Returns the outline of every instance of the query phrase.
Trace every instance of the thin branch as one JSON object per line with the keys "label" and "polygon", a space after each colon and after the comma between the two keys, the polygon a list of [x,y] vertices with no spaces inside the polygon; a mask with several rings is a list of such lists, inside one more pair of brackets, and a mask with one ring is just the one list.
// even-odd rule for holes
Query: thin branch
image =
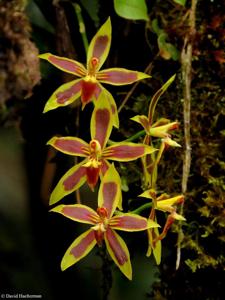
{"label": "thin branch", "polygon": [[[184,125],[184,142],[185,146],[184,155],[183,165],[182,184],[182,193],[185,195],[187,191],[188,178],[190,173],[191,159],[191,137],[190,130],[191,108],[191,85],[192,77],[191,79],[192,67],[192,61],[193,41],[195,34],[196,12],[197,0],[192,0],[190,12],[189,17],[189,30],[184,40],[184,45],[181,54],[181,65],[182,71],[183,89],[184,105],[183,103]],[[180,222],[179,226],[177,246],[177,252],[176,269],[178,269],[180,265],[181,253],[181,243],[183,239],[183,235],[182,226]],[[183,203],[180,208],[180,213],[183,214]]]}

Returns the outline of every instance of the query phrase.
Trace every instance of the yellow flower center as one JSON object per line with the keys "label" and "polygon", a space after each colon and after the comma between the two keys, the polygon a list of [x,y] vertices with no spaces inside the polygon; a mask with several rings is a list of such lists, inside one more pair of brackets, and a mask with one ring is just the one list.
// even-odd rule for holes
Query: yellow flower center
{"label": "yellow flower center", "polygon": [[108,226],[108,222],[109,222],[107,209],[103,207],[97,209],[97,212],[99,216],[99,220],[98,224],[97,224],[93,227],[92,227],[95,231],[104,232],[105,232]]}
{"label": "yellow flower center", "polygon": [[89,167],[98,168],[100,167],[102,163],[101,161],[102,151],[100,143],[96,140],[93,139],[89,144],[89,155],[88,162],[83,166]]}

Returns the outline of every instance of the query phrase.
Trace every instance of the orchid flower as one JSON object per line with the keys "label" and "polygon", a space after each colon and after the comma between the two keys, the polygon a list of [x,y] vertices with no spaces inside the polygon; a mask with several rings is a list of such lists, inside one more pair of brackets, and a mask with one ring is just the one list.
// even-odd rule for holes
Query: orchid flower
{"label": "orchid flower", "polygon": [[[159,119],[158,121],[153,124],[153,120],[154,116],[155,108],[160,98],[174,80],[175,79],[175,75],[173,75],[153,96],[150,103],[148,112],[148,116],[142,115],[138,115],[130,119],[142,125],[146,133],[146,135],[161,138],[170,138],[170,134],[167,132],[178,128],[179,123],[177,122],[170,122],[170,120],[163,118]],[[176,145],[179,146],[179,144]]]}
{"label": "orchid flower", "polygon": [[153,206],[149,218],[151,220],[157,222],[155,210],[159,210],[165,212],[169,212],[168,218],[160,235],[158,228],[150,228],[147,230],[148,234],[148,238],[149,244],[146,256],[150,256],[152,251],[155,258],[157,264],[160,264],[161,258],[161,241],[166,235],[169,229],[172,225],[175,220],[183,221],[187,220],[184,217],[176,212],[176,207],[173,206],[180,204],[184,202],[184,196],[180,195],[170,198],[169,194],[163,194],[157,197],[155,190],[149,189],[138,196],[150,199],[153,201]]}
{"label": "orchid flower", "polygon": [[78,204],[72,205],[60,205],[52,209],[51,211],[59,213],[70,219],[75,221],[92,225],[92,227],[75,239],[75,240],[67,250],[61,262],[61,269],[64,270],[76,263],[90,252],[97,243],[100,247],[104,239],[106,247],[112,259],[126,277],[131,280],[132,278],[132,269],[130,259],[129,251],[123,239],[116,233],[114,229],[126,231],[130,232],[148,230],[146,229],[160,226],[153,221],[137,215],[130,213],[121,214],[113,216],[116,208],[121,197],[120,178],[114,166],[112,164],[107,171],[100,185],[98,196],[98,207],[96,211],[85,205]]}
{"label": "orchid flower", "polygon": [[[65,196],[76,190],[86,182],[88,183],[89,187],[93,190],[98,181],[99,177],[104,175],[110,164],[107,160],[125,162],[134,160],[148,154],[153,153],[156,149],[147,145],[128,142],[118,142],[106,148],[106,145],[112,130],[112,113],[109,106],[106,102],[100,100],[96,105],[92,114],[90,125],[91,137],[91,141],[88,143],[81,139],[76,137],[54,137],[47,143],[56,149],[66,154],[74,156],[84,157],[84,160],[70,169],[60,180],[53,191],[50,197],[50,205],[55,203]],[[104,92],[103,91],[99,97],[104,97]]]}
{"label": "orchid flower", "polygon": [[[174,130],[178,128],[179,124],[178,122],[170,122],[170,120],[163,118],[159,119],[158,121],[151,125],[151,124],[147,116],[143,115],[138,115],[130,119],[142,125],[147,135],[164,139],[170,139],[171,141],[171,136],[169,133],[170,130]],[[180,147],[180,145],[174,141],[173,140],[174,146]]]}
{"label": "orchid flower", "polygon": [[[101,27],[91,41],[87,54],[87,63],[86,67],[79,62],[64,57],[60,57],[49,53],[39,55],[40,58],[44,59],[62,71],[72,74],[80,78],[64,84],[59,87],[52,95],[46,104],[44,110],[44,112],[54,109],[58,107],[67,105],[75,101],[81,96],[82,108],[92,100],[97,100],[99,93],[103,88],[99,82],[119,86],[133,83],[139,80],[151,77],[148,75],[141,72],[133,71],[122,68],[112,68],[99,71],[108,55],[111,44],[111,21],[109,17],[106,22]],[[111,94],[109,101],[111,102],[113,114],[118,121],[117,110],[115,102]],[[115,120],[114,125],[118,127]]]}
{"label": "orchid flower", "polygon": [[171,136],[170,131],[178,128],[179,124],[178,122],[170,122],[170,120],[163,118],[160,119],[154,123],[153,120],[156,106],[160,98],[174,80],[176,75],[173,75],[153,96],[150,102],[148,112],[148,116],[142,115],[138,115],[130,119],[142,125],[144,129],[146,134],[143,143],[148,145],[152,145],[151,137],[160,138],[160,142],[161,141],[159,150],[155,156],[154,152],[152,155],[148,155],[142,158],[143,169],[144,177],[144,184],[146,187],[150,187],[154,188],[157,177],[157,167],[163,153],[165,149],[170,146],[175,147],[181,147],[176,141],[172,140]]}

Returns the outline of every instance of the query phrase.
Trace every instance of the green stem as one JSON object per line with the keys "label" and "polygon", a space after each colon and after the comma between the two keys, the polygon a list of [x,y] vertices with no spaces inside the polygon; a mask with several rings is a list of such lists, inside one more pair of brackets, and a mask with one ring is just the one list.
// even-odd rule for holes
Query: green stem
{"label": "green stem", "polygon": [[136,209],[132,211],[130,211],[130,213],[135,214],[139,214],[144,210],[148,208],[152,207],[152,203],[148,203],[144,204]]}
{"label": "green stem", "polygon": [[125,140],[125,142],[129,142],[133,141],[146,134],[145,130],[141,130],[143,131],[140,131],[135,134],[129,138]]}
{"label": "green stem", "polygon": [[88,50],[88,41],[86,33],[85,25],[81,12],[81,7],[76,3],[73,4],[74,7],[78,22],[79,26],[79,31],[81,35],[82,39],[86,54],[87,54]]}
{"label": "green stem", "polygon": [[[129,138],[123,141],[124,142],[129,142],[133,141],[146,134],[145,130],[141,130],[143,131],[140,131]],[[109,139],[108,142],[109,145],[114,145],[112,144],[118,143]]]}

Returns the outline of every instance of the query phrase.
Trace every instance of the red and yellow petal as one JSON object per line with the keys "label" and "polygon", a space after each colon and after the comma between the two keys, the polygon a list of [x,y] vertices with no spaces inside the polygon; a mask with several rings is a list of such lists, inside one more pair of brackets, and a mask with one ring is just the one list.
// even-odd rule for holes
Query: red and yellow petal
{"label": "red and yellow petal", "polygon": [[98,181],[100,172],[100,167],[96,167],[88,166],[90,167],[85,167],[86,169],[87,183],[91,190],[94,191],[94,189]]}
{"label": "red and yellow petal", "polygon": [[157,201],[157,208],[159,209],[163,209],[165,207],[172,206],[176,204],[180,204],[184,202],[184,197],[183,195],[179,195],[168,199]]}
{"label": "red and yellow petal", "polygon": [[69,171],[67,171],[65,175],[61,178],[56,186],[52,192],[50,198],[50,205],[54,204],[60,200],[67,195],[71,193],[81,187],[86,181],[87,180],[86,175],[86,168],[82,165],[86,162],[85,160],[71,168]]}
{"label": "red and yellow petal", "polygon": [[114,85],[124,85],[131,84],[137,81],[142,79],[149,78],[150,76],[144,73],[136,71],[129,70],[122,68],[109,68],[111,69],[106,69],[98,72],[96,77],[100,82],[109,84]]}
{"label": "red and yellow petal", "polygon": [[110,105],[112,114],[113,122],[113,126],[116,126],[114,127],[119,128],[119,120],[117,106],[115,101],[112,95],[108,90],[104,89]]}
{"label": "red and yellow petal", "polygon": [[130,119],[142,125],[145,130],[147,134],[150,134],[150,126],[148,118],[144,115],[138,115]]}
{"label": "red and yellow petal", "polygon": [[108,218],[110,218],[113,214],[115,210],[118,205],[121,198],[121,183],[119,175],[114,166],[115,165],[111,165],[109,169],[106,172],[101,182],[98,195],[98,207],[103,207],[107,209],[108,214]]}
{"label": "red and yellow petal", "polygon": [[100,169],[100,173],[101,181],[106,172],[109,168],[111,164],[106,160],[104,159],[102,159],[101,162],[102,163]]}
{"label": "red and yellow petal", "polygon": [[104,91],[102,91],[96,104],[94,110],[92,114],[90,127],[91,135],[91,139],[97,140],[100,144],[103,150],[108,140],[112,130],[113,123],[112,114],[109,103],[107,99]]}
{"label": "red and yellow petal", "polygon": [[63,257],[62,261],[61,262],[61,267],[62,271],[63,271],[69,267],[76,263],[84,257],[89,254],[89,252],[93,249],[96,244],[96,241],[94,232],[91,228],[89,230],[80,235],[79,237],[75,239],[75,240],[68,249]]}
{"label": "red and yellow petal", "polygon": [[[148,232],[148,244],[149,242],[148,249],[146,255],[148,257],[151,255],[152,251],[157,265],[159,265],[161,262],[161,253],[162,249],[161,245],[161,241],[162,240],[158,239],[159,235],[159,231],[158,228],[150,228],[152,229],[148,229],[147,234]],[[156,240],[155,242],[153,241]]]}
{"label": "red and yellow petal", "polygon": [[94,100],[96,89],[98,88],[97,83],[98,82],[94,81],[85,79],[81,81],[81,95],[82,109],[84,109],[84,108],[90,101]]}
{"label": "red and yellow petal", "polygon": [[174,80],[176,76],[177,75],[172,75],[174,76],[170,77],[168,81],[154,94],[150,103],[149,108],[148,117],[150,125],[152,125],[153,121],[154,114],[156,105],[157,105],[158,101],[162,95],[164,93]]}
{"label": "red and yellow petal", "polygon": [[105,149],[102,156],[107,159],[118,161],[131,161],[141,157],[145,155],[150,154],[157,150],[157,149],[154,148],[150,146],[142,144],[138,144],[129,142],[119,142],[121,143],[116,143],[113,145]]}
{"label": "red and yellow petal", "polygon": [[84,66],[80,63],[74,60],[63,57],[57,56],[50,53],[46,53],[39,55],[39,58],[47,60],[50,63],[59,69],[65,72],[70,73],[79,77],[82,77],[86,75],[87,71]]}
{"label": "red and yellow petal", "polygon": [[79,204],[76,204],[72,205],[60,205],[50,210],[51,212],[55,212],[59,213],[68,218],[74,221],[81,222],[79,223],[91,224],[93,225],[97,223],[99,219],[99,217],[97,213],[92,209],[89,207],[85,205]]}
{"label": "red and yellow petal", "polygon": [[71,155],[83,157],[87,157],[89,154],[89,144],[79,138],[68,136],[70,137],[54,137],[49,140],[47,144],[52,146],[56,149],[66,154]]}
{"label": "red and yellow petal", "polygon": [[51,96],[47,102],[44,108],[44,113],[50,110],[52,110],[59,107],[65,106],[70,104],[79,98],[81,94],[82,80],[78,79],[64,84],[59,87]]}
{"label": "red and yellow petal", "polygon": [[110,18],[107,19],[107,20],[101,27],[96,34],[92,39],[88,49],[87,60],[87,67],[88,69],[92,58],[96,58],[98,63],[96,67],[96,71],[99,70],[105,61],[108,55],[111,44],[111,31],[112,31]]}
{"label": "red and yellow petal", "polygon": [[130,280],[132,280],[132,270],[129,251],[123,239],[113,230],[108,227],[108,228],[104,234],[105,244],[106,242],[106,247],[111,257],[115,263],[119,268],[124,275]]}
{"label": "red and yellow petal", "polygon": [[128,213],[124,214],[112,217],[109,223],[109,225],[113,228],[118,230],[129,231],[129,232],[146,230],[149,228],[158,227],[159,225],[151,220],[149,220],[145,218],[134,214]]}

